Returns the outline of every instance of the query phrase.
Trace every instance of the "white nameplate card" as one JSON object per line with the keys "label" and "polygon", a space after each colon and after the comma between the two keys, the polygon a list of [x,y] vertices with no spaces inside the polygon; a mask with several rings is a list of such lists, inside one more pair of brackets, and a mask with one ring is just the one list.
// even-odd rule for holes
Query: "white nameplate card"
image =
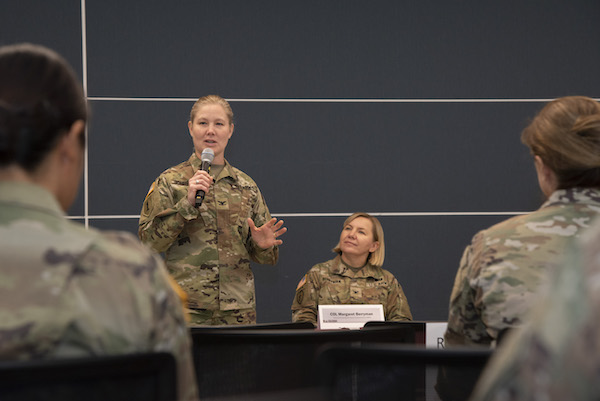
{"label": "white nameplate card", "polygon": [[358,305],[353,304],[349,305],[318,305],[318,326],[320,330],[345,329],[361,329],[367,321],[384,321],[383,305],[379,304],[360,304]]}
{"label": "white nameplate card", "polygon": [[426,348],[432,348],[441,349],[445,348],[444,340],[444,336],[447,326],[447,322],[427,322],[425,329],[426,336],[425,337]]}

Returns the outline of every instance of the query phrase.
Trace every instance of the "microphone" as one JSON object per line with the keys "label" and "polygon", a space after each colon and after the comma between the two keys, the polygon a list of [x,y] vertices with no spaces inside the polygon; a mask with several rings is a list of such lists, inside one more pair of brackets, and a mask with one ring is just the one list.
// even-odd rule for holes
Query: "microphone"
{"label": "microphone", "polygon": [[[214,158],[214,152],[211,148],[207,148],[202,151],[201,156],[201,170],[208,172],[212,162]],[[205,195],[205,191],[201,190],[197,190],[195,198],[195,207],[200,207],[203,201]]]}

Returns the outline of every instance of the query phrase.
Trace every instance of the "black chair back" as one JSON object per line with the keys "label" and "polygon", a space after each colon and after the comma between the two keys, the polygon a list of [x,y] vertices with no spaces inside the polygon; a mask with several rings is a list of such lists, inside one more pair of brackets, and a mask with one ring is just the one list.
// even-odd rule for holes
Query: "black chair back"
{"label": "black chair back", "polygon": [[402,326],[365,328],[361,330],[332,330],[324,331],[300,329],[254,329],[195,327],[191,328],[194,359],[200,398],[232,396],[244,394],[276,392],[294,389],[309,388],[317,384],[312,371],[314,359],[322,346],[328,343],[362,344],[376,342],[413,343],[415,336],[413,326]]}
{"label": "black chair back", "polygon": [[174,357],[168,353],[148,353],[123,355],[79,358],[18,361],[0,361],[0,400],[5,401],[45,400],[76,401],[122,401],[140,400],[149,401],[173,401],[177,399],[176,363]]}
{"label": "black chair back", "polygon": [[477,380],[493,351],[485,348],[475,348],[430,349],[415,345],[381,344],[364,344],[360,346],[350,346],[341,344],[324,347],[316,359],[314,371],[330,400],[349,400],[353,401],[368,400],[396,400],[419,401],[432,400],[455,401],[467,400]]}

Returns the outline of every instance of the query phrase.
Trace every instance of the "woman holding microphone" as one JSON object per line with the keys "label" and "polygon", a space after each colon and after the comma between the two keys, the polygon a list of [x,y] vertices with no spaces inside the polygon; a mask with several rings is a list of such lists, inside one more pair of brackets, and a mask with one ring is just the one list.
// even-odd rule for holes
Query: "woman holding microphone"
{"label": "woman holding microphone", "polygon": [[[249,260],[263,264],[275,264],[278,259],[278,246],[283,243],[278,237],[286,232],[282,221],[271,217],[265,201],[256,183],[245,173],[231,165],[225,158],[225,150],[234,130],[232,109],[226,100],[216,94],[199,98],[192,107],[188,127],[194,146],[194,151],[188,160],[163,172],[152,185],[144,202],[139,223],[139,235],[141,240],[157,252],[165,252],[168,270],[187,294],[191,325],[210,325],[256,324],[256,309],[254,279]],[[206,149],[212,150],[214,158],[208,172],[203,170],[201,156]],[[205,193],[201,203],[196,207],[198,190]]]}

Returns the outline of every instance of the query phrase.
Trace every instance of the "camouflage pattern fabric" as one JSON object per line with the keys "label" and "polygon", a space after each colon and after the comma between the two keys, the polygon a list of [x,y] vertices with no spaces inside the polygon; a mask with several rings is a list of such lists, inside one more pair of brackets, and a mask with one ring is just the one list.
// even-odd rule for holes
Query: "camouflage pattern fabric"
{"label": "camouflage pattern fabric", "polygon": [[355,273],[343,264],[339,255],[335,259],[313,266],[298,285],[292,307],[292,318],[293,322],[304,321],[309,321],[316,325],[317,319],[318,305],[361,304],[382,304],[386,321],[395,321],[412,320],[410,309],[405,295],[400,285],[392,273],[384,269],[368,264]]}
{"label": "camouflage pattern fabric", "polygon": [[278,246],[264,250],[257,246],[251,238],[247,218],[251,217],[258,228],[271,219],[267,206],[256,184],[249,176],[225,162],[225,166],[206,195],[200,208],[196,208],[187,201],[188,181],[200,167],[201,162],[194,153],[189,160],[167,170],[160,175],[153,184],[144,202],[139,223],[139,235],[142,241],[157,252],[165,252],[167,267],[180,286],[187,292],[190,309],[227,310],[255,308],[254,277],[250,267],[250,260],[263,264],[276,264],[278,257]]}
{"label": "camouflage pattern fabric", "polygon": [[256,310],[252,308],[251,309],[233,310],[209,310],[199,309],[189,310],[188,315],[190,319],[189,324],[192,326],[205,326],[228,325],[249,325],[256,324]]}
{"label": "camouflage pattern fabric", "polygon": [[38,186],[26,183],[0,182],[0,331],[0,360],[44,359],[122,354],[141,352],[163,351],[172,353],[177,361],[180,400],[196,399],[197,391],[191,355],[191,341],[184,317],[181,301],[170,284],[164,264],[131,234],[118,232],[102,232],[84,227],[65,218],[56,200],[50,193]]}
{"label": "camouflage pattern fabric", "polygon": [[582,232],[600,212],[600,190],[573,188],[555,191],[539,210],[529,214],[512,218],[491,227],[478,233],[464,252],[451,294],[448,327],[445,335],[446,345],[493,345],[499,333],[504,329],[520,325],[541,287],[547,284],[548,274],[560,259],[567,244]]}
{"label": "camouflage pattern fabric", "polygon": [[473,400],[495,400],[499,401],[532,400],[562,401],[567,400],[600,400],[600,381],[598,375],[600,371],[600,258],[600,224],[596,223],[593,228],[585,232],[568,251],[566,259],[552,281],[549,291],[543,295],[533,309],[526,326],[509,335],[496,352],[482,376],[475,391]]}

